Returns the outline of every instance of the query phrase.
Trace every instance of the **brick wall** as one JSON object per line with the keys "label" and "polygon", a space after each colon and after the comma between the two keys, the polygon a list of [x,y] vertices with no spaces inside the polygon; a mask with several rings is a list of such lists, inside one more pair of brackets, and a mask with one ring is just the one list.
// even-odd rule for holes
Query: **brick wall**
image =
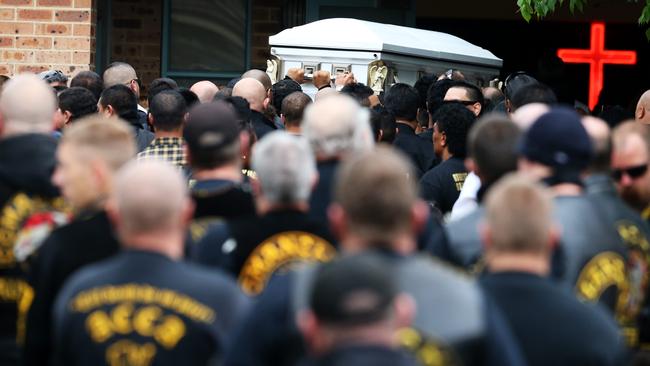
{"label": "brick wall", "polygon": [[266,61],[270,55],[270,51],[268,43],[268,37],[279,32],[283,29],[281,8],[282,0],[253,0],[251,32],[251,67],[265,69],[266,67]]}
{"label": "brick wall", "polygon": [[113,0],[111,43],[111,61],[122,61],[131,64],[136,70],[145,88],[142,94],[146,94],[146,88],[152,80],[160,76],[161,68],[160,60],[161,56],[162,6],[162,0]]}
{"label": "brick wall", "polygon": [[52,69],[60,70],[71,76],[82,70],[87,70],[94,65],[95,31],[96,14],[93,0],[0,0],[0,74],[11,75],[23,72],[39,72]]}

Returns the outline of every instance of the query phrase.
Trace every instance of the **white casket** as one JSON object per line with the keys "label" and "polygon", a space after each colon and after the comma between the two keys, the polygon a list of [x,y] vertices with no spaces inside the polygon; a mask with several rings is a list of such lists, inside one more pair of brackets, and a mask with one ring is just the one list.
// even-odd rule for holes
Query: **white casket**
{"label": "white casket", "polygon": [[[425,73],[438,75],[450,69],[460,70],[468,80],[484,87],[492,79],[498,76],[502,61],[491,52],[450,34],[407,27],[343,18],[322,20],[285,30],[275,35],[269,37],[272,59],[268,61],[267,71],[274,81],[283,78],[289,69],[295,67],[305,69],[306,81],[317,70],[328,70],[333,77],[339,72],[349,71],[353,72],[357,80],[371,87],[378,93],[396,82],[404,82],[412,85]],[[305,92],[313,96],[317,89],[308,81],[302,86]]]}

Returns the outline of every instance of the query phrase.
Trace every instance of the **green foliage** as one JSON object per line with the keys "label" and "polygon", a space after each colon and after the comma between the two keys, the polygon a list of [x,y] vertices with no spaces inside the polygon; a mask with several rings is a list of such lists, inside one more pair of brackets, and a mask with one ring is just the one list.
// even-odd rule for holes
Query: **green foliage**
{"label": "green foliage", "polygon": [[[569,2],[569,9],[573,14],[577,8],[581,13],[589,0],[517,0],[517,4],[519,8],[521,16],[528,23],[533,17],[540,19],[545,17],[552,13],[566,2]],[[641,25],[645,25],[650,24],[650,0],[645,0],[645,5],[637,22]],[[650,28],[646,30],[646,36],[650,41]],[[626,0],[629,2],[639,2],[639,0]]]}

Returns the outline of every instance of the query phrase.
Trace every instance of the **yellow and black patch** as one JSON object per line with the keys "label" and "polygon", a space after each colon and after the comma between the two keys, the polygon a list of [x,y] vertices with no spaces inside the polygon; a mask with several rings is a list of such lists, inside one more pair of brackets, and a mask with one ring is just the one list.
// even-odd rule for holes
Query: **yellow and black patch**
{"label": "yellow and black patch", "polygon": [[326,262],[332,259],[336,254],[336,250],[332,244],[320,237],[310,233],[299,231],[291,231],[277,234],[265,240],[249,255],[241,269],[238,280],[240,286],[244,292],[250,295],[256,295],[262,292],[272,275],[278,271],[288,269],[292,264],[302,262]]}

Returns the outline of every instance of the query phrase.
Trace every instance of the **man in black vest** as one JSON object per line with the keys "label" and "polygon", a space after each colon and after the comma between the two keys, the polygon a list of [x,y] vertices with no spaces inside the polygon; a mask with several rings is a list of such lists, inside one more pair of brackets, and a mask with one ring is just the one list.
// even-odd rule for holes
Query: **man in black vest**
{"label": "man in black vest", "polygon": [[625,347],[614,320],[605,310],[595,304],[583,303],[549,278],[553,248],[557,243],[559,232],[552,219],[552,198],[550,192],[543,187],[519,176],[508,176],[500,181],[487,195],[485,207],[486,212],[482,235],[486,250],[487,273],[481,279],[482,286],[501,308],[509,322],[529,365],[533,366],[554,365],[625,365]]}
{"label": "man in black vest", "polygon": [[4,84],[0,100],[0,284],[0,365],[15,365],[19,363],[19,345],[24,339],[26,315],[33,297],[33,291],[26,281],[30,269],[26,261],[37,250],[52,228],[67,221],[63,199],[59,197],[59,190],[50,182],[55,166],[56,140],[52,137],[53,117],[56,107],[56,98],[51,87],[34,75],[19,75]]}
{"label": "man in black vest", "polygon": [[255,295],[260,293],[274,274],[281,272],[296,262],[329,260],[335,253],[326,225],[309,217],[309,197],[317,178],[314,159],[306,140],[281,131],[270,134],[253,147],[253,167],[257,174],[258,179],[252,181],[258,217],[236,219],[210,229],[206,235],[198,245],[196,258],[199,263],[218,267],[237,277],[240,285],[247,294]]}
{"label": "man in black vest", "polygon": [[118,252],[119,244],[113,233],[106,211],[106,203],[113,187],[113,176],[120,167],[135,156],[136,149],[130,126],[119,120],[111,121],[95,116],[66,128],[57,151],[58,164],[52,180],[61,190],[63,196],[75,211],[75,217],[71,223],[53,231],[45,241],[34,261],[30,277],[30,283],[34,289],[34,299],[28,315],[27,330],[23,359],[24,365],[44,365],[49,360],[52,341],[51,328],[51,313],[56,296],[67,278],[83,266],[110,257]]}
{"label": "man in black vest", "polygon": [[108,364],[205,365],[212,361],[219,363],[232,331],[248,308],[248,300],[225,274],[201,268],[182,262],[186,224],[192,213],[192,204],[186,192],[186,184],[180,172],[166,163],[155,161],[145,161],[126,165],[117,176],[114,195],[109,204],[109,214],[124,248],[123,252],[110,259],[87,267],[72,276],[61,291],[54,308],[55,365],[92,364]]}

